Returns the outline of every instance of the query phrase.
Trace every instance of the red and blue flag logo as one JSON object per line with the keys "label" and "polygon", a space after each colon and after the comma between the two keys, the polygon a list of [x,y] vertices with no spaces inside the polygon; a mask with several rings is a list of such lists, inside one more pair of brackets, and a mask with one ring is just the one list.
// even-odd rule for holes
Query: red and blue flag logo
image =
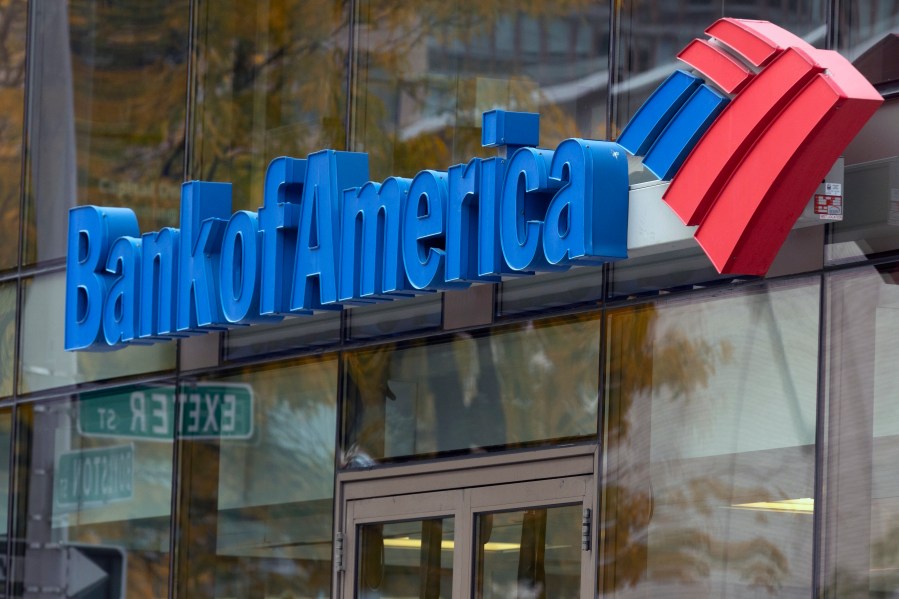
{"label": "red and blue flag logo", "polygon": [[677,70],[645,101],[616,141],[632,154],[643,157],[644,166],[661,179],[671,181],[663,199],[686,225],[699,225],[694,236],[720,273],[764,274],[818,185],[845,148],[882,103],[882,97],[848,61],[836,52],[816,49],[802,39],[770,22],[722,18],[706,30],[710,40],[695,39],[677,57],[703,76]]}

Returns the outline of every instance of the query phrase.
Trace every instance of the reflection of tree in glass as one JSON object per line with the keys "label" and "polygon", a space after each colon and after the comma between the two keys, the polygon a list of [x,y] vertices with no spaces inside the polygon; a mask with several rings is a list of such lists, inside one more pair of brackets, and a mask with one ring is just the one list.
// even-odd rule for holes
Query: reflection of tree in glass
{"label": "reflection of tree in glass", "polygon": [[388,386],[391,358],[396,348],[395,344],[386,344],[365,352],[348,352],[345,356],[345,366],[347,370],[347,378],[344,425],[347,432],[341,457],[341,465],[355,467],[370,465],[373,459],[384,458],[385,420],[385,401],[394,400],[395,396]]}
{"label": "reflection of tree in glass", "polygon": [[0,270],[15,265],[18,250],[18,236],[21,160],[21,149],[23,125],[23,100],[25,61],[26,0],[8,0],[0,3]]}
{"label": "reflection of tree in glass", "polygon": [[899,517],[894,517],[888,525],[879,530],[873,525],[870,531],[870,563],[865,565],[864,569],[844,567],[837,563],[834,571],[829,573],[819,597],[887,597],[892,595],[899,586],[899,523]]}
{"label": "reflection of tree in glass", "polygon": [[[734,349],[725,341],[714,344],[675,325],[661,332],[655,305],[617,310],[608,319],[607,393],[608,401],[604,434],[607,458],[603,489],[601,527],[603,543],[600,570],[600,591],[608,594],[649,582],[670,583],[707,583],[714,572],[734,572],[744,584],[776,594],[789,573],[787,555],[758,528],[739,533],[729,528],[733,510],[722,511],[735,503],[734,497],[777,498],[776,489],[771,489],[764,466],[725,460],[700,470],[677,457],[650,458],[650,411],[654,401],[689,402],[693,394],[709,385],[718,364],[730,362]],[[762,513],[755,514],[756,527],[765,522],[768,516]],[[664,485],[660,488],[653,487],[658,478]]]}
{"label": "reflection of tree in glass", "polygon": [[268,162],[275,157],[285,155],[303,158],[309,153],[325,148],[340,149],[345,146],[344,114],[346,107],[345,91],[347,32],[347,9],[342,1],[310,2],[299,0],[274,0],[260,4],[255,0],[215,0],[199,11],[197,26],[198,42],[192,65],[194,74],[191,175],[205,180],[232,181],[234,186],[234,208],[256,209],[260,202],[263,175]]}
{"label": "reflection of tree in glass", "polygon": [[0,397],[9,396],[13,391],[13,371],[15,364],[13,358],[15,346],[16,287],[13,283],[12,285],[0,285]]}
{"label": "reflection of tree in glass", "polygon": [[[480,146],[480,112],[494,108],[541,112],[542,144],[549,147],[569,136],[605,138],[604,98],[606,82],[592,85],[584,81],[602,78],[608,68],[605,60],[608,30],[607,7],[585,0],[505,3],[486,1],[445,2],[438,0],[410,3],[373,0],[359,4],[355,32],[357,74],[353,88],[351,136],[353,146],[371,153],[372,176],[378,179],[393,174],[409,176],[424,168],[441,168],[488,152]],[[599,107],[600,118],[585,115],[574,103]]]}
{"label": "reflection of tree in glass", "polygon": [[596,314],[587,313],[525,324],[519,332],[491,336],[492,356],[499,380],[508,433],[508,442],[518,442],[591,435],[595,434],[598,407],[599,321]]}
{"label": "reflection of tree in glass", "polygon": [[118,206],[126,205],[136,211],[143,231],[175,225],[183,171],[185,86],[187,72],[188,4],[187,0],[102,2],[94,0],[70,0],[69,17],[77,142],[78,202]]}

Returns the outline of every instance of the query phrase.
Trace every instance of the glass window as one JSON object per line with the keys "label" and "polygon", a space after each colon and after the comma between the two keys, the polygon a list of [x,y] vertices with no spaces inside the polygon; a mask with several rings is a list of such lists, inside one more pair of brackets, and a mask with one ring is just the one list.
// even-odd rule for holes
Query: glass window
{"label": "glass window", "polygon": [[899,46],[899,3],[893,1],[871,0],[856,0],[839,4],[841,8],[839,27],[839,49],[874,85],[899,81],[899,66],[895,59]]}
{"label": "glass window", "polygon": [[409,521],[366,524],[359,527],[359,573],[355,582],[357,596],[361,599],[389,599],[405,597],[424,597],[428,599],[448,599],[453,596],[453,554],[455,546],[455,519],[451,517]]}
{"label": "glass window", "polygon": [[206,0],[198,2],[195,35],[197,45],[192,74],[192,125],[189,160],[191,177],[204,180],[233,182],[233,208],[255,210],[261,203],[265,170],[272,159],[285,155],[301,158],[320,149],[341,149],[346,146],[345,117],[346,50],[349,39],[346,3],[335,0],[308,2],[301,0],[270,0],[258,3],[241,0]]}
{"label": "glass window", "polygon": [[233,375],[197,378],[182,386],[179,406],[181,426],[180,477],[182,493],[177,580],[178,596],[195,598],[260,597],[330,597],[335,440],[336,430],[337,358],[327,358],[247,369]]}
{"label": "glass window", "polygon": [[15,359],[16,299],[16,282],[0,283],[0,397],[7,397],[13,394]]}
{"label": "glass window", "polygon": [[847,148],[845,153],[844,204],[844,219],[831,225],[826,248],[826,259],[832,264],[850,263],[893,254],[899,247],[899,139],[899,100],[892,100],[882,106]]}
{"label": "glass window", "polygon": [[741,596],[790,597],[811,595],[819,301],[818,279],[710,296],[693,297],[613,309],[607,316],[606,406],[603,439],[605,458],[600,517],[600,595],[612,597],[704,597]]}
{"label": "glass window", "polygon": [[899,413],[896,403],[899,374],[896,367],[899,351],[899,266],[891,264],[879,267],[866,267],[835,273],[827,278],[827,349],[825,382],[827,409],[824,471],[826,475],[822,555],[824,559],[822,597],[886,597],[899,592],[899,554],[896,543],[899,532],[899,479],[896,475],[896,464],[899,459]]}
{"label": "glass window", "polygon": [[522,323],[482,335],[456,334],[442,339],[418,342],[403,346],[391,344],[346,354],[346,373],[343,466],[362,467],[379,460],[485,448],[595,435],[597,428],[599,346],[599,318],[591,313],[572,317]]}
{"label": "glass window", "polygon": [[740,1],[718,0],[714,2],[697,2],[693,0],[674,0],[649,3],[631,2],[615,3],[619,10],[619,27],[617,39],[617,61],[612,89],[612,133],[615,139],[649,94],[675,69],[686,69],[685,65],[677,60],[676,55],[694,38],[705,38],[703,31],[722,16],[740,18],[768,20],[803,38],[816,47],[825,47],[827,2],[820,0],[798,0],[780,3],[758,0]]}
{"label": "glass window", "polygon": [[508,278],[504,281],[499,289],[498,302],[498,314],[504,316],[581,304],[597,303],[601,300],[603,291],[603,269],[592,266],[573,269],[563,273],[542,273],[534,277]]}
{"label": "glass window", "polygon": [[114,2],[99,0],[71,0],[67,2],[33,2],[30,50],[29,135],[24,262],[41,262],[62,257],[66,252],[67,210],[77,204],[129,207],[136,212],[142,231],[177,225],[180,190],[183,176],[184,120],[186,100],[189,0],[126,0]]}
{"label": "glass window", "polygon": [[[6,545],[9,539],[8,528],[8,514],[11,497],[10,492],[11,473],[10,469],[11,459],[10,453],[13,430],[12,408],[0,409],[0,552],[6,555]],[[8,568],[4,568],[4,572],[0,573],[0,585],[5,584]]]}
{"label": "glass window", "polygon": [[232,329],[226,332],[223,345],[224,359],[229,360],[249,359],[277,352],[320,348],[339,344],[341,337],[341,318],[338,312],[323,312],[308,316],[304,315],[294,318],[287,318],[279,322]]}
{"label": "glass window", "polygon": [[23,288],[24,297],[21,318],[21,338],[18,392],[25,393],[84,382],[145,373],[171,370],[175,368],[176,346],[175,342],[165,342],[147,346],[130,346],[115,351],[97,352],[66,352],[64,348],[65,292],[65,272],[59,272],[24,280]]}
{"label": "glass window", "polygon": [[358,73],[352,88],[351,121],[351,148],[370,153],[372,178],[379,180],[392,175],[411,176],[423,168],[441,169],[486,153],[481,147],[481,113],[496,108],[541,113],[541,147],[551,147],[567,137],[606,139],[606,99],[608,82],[609,4],[605,2],[590,3],[544,2],[512,3],[493,0],[464,3],[430,0],[416,3],[361,0],[357,9],[353,57]]}
{"label": "glass window", "polygon": [[21,194],[21,153],[23,126],[27,0],[12,0],[5,3],[0,18],[0,174],[0,270],[15,267],[17,262],[19,233],[19,210]]}
{"label": "glass window", "polygon": [[[663,293],[697,289],[714,286],[725,286],[755,278],[756,275],[720,274],[698,244],[691,240],[686,244],[680,243],[678,248],[655,248],[652,253],[643,252],[638,256],[610,264],[608,299],[632,298]],[[767,272],[764,276],[770,278],[813,272],[822,269],[825,237],[823,221],[816,221],[817,216],[812,215],[801,220],[788,234]],[[806,210],[811,212],[811,201]],[[668,207],[659,207],[664,211]]]}
{"label": "glass window", "polygon": [[442,323],[442,294],[433,293],[411,298],[405,298],[373,305],[352,307],[347,311],[348,337],[355,340],[370,339],[395,335],[417,331],[425,331],[439,329]]}
{"label": "glass window", "polygon": [[11,570],[16,582],[31,597],[34,588],[57,589],[60,597],[167,597],[168,589],[171,513],[173,428],[169,417],[175,388],[170,384],[150,387],[129,387],[17,407],[20,445],[18,449],[21,488],[17,489],[17,539],[22,540],[16,559],[24,562]]}
{"label": "glass window", "polygon": [[511,597],[542,597],[558,599],[577,599],[580,595],[582,520],[583,505],[478,514],[476,522],[475,598],[480,599],[503,599]]}
{"label": "glass window", "polygon": [[733,275],[720,275],[700,247],[694,246],[689,248],[670,250],[650,255],[636,257],[611,264],[609,271],[610,275],[609,298],[633,297],[648,294],[654,294],[662,290],[691,289],[696,285],[713,283],[722,284],[733,280]]}

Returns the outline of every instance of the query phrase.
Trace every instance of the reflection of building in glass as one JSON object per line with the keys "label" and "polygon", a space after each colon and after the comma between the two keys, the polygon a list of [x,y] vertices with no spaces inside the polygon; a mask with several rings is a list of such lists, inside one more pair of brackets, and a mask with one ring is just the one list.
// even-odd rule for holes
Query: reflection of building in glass
{"label": "reflection of building in glass", "polygon": [[[350,0],[7,0],[0,10],[0,596],[34,599],[73,597],[549,597],[887,597],[899,594],[899,407],[896,396],[899,328],[899,7],[875,0],[711,3],[683,0],[604,3],[585,0],[547,2]],[[108,352],[63,352],[66,210],[77,205],[128,206],[138,215],[142,232],[177,226],[182,181],[232,181],[233,211],[259,208],[267,163],[281,155],[302,158],[322,148],[368,152],[372,181],[441,168],[497,151],[481,147],[481,112],[494,108],[541,113],[541,147],[572,137],[612,139],[677,64],[675,54],[721,16],[771,20],[812,43],[845,55],[886,99],[826,181],[840,184],[845,213],[841,221],[809,221],[794,229],[767,277],[719,276],[693,241],[660,247],[651,243],[617,264],[514,278],[395,302],[361,305]],[[631,161],[632,202],[655,198],[662,219],[661,184]]]}

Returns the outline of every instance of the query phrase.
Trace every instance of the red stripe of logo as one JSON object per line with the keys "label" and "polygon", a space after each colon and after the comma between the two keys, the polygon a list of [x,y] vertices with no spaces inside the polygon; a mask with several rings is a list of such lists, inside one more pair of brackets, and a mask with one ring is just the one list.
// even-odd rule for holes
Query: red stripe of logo
{"label": "red stripe of logo", "polygon": [[[793,225],[831,165],[882,103],[882,97],[846,59],[834,52],[818,50],[793,34],[765,21],[721,19],[706,30],[715,42],[694,41],[682,52],[681,58],[726,90],[740,91],[689,154],[664,194],[664,200],[687,225],[700,225],[695,236],[720,273],[765,274]],[[730,55],[731,50],[756,67],[763,67],[757,75]]]}
{"label": "red stripe of logo", "polygon": [[720,193],[724,185],[758,137],[802,87],[817,73],[824,69],[817,65],[803,52],[791,49],[785,52],[749,84],[742,94],[738,95],[712,125],[688,157],[666,191],[664,199],[686,225],[696,225],[700,223]]}
{"label": "red stripe of logo", "polygon": [[739,92],[753,77],[754,73],[736,59],[719,48],[704,40],[697,39],[692,42],[678,54],[677,58],[691,66],[719,86],[725,93],[732,94]]}
{"label": "red stripe of logo", "polygon": [[834,52],[816,51],[819,59],[827,65],[827,72],[819,74],[790,102],[764,132],[740,163],[700,225],[695,237],[719,271],[761,275],[766,272],[790,230],[822,179],[847,145],[882,103],[882,97],[843,57]]}

